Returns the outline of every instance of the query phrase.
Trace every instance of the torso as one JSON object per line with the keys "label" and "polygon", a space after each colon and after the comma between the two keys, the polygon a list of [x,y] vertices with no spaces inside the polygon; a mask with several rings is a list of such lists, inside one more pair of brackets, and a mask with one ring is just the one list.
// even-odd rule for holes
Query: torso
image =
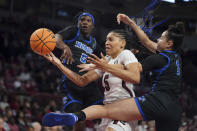
{"label": "torso", "polygon": [[158,54],[160,55],[166,59],[167,59],[167,61],[166,65],[159,69],[155,70],[152,71],[152,89],[153,91],[158,90],[163,90],[174,93],[178,93],[180,90],[180,84],[182,76],[182,64],[180,56],[176,53],[172,51],[164,51]]}
{"label": "torso", "polygon": [[[120,78],[115,76],[110,73],[104,71],[102,79],[102,84],[105,89],[104,96],[104,104],[112,103],[112,102],[117,100],[120,99],[131,97],[134,97],[135,95],[133,91],[134,84],[126,82],[121,79]],[[129,63],[127,64],[134,62],[138,62],[134,55],[128,50],[124,50],[115,58],[114,59],[110,57],[106,58],[110,61],[107,63],[112,64],[121,64],[123,65]],[[129,62],[128,60],[129,58]]]}

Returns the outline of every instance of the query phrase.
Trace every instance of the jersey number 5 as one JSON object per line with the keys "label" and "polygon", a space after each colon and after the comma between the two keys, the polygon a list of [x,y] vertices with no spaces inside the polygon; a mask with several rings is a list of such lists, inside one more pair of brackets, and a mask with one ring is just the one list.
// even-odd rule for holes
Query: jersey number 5
{"label": "jersey number 5", "polygon": [[104,87],[107,92],[108,90],[109,92],[110,88],[109,84],[107,80],[109,77],[108,73],[107,75],[104,76],[104,82],[105,86]]}
{"label": "jersey number 5", "polygon": [[84,65],[86,63],[87,55],[84,53],[83,52],[80,58],[80,60]]}

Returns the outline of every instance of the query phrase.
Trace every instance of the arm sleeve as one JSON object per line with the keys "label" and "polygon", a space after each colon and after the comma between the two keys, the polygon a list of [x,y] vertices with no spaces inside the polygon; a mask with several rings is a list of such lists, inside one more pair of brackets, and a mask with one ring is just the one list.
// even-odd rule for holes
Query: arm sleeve
{"label": "arm sleeve", "polygon": [[69,26],[65,28],[64,29],[59,31],[59,32],[56,33],[59,34],[63,37],[63,40],[72,40],[74,37],[75,39],[75,37],[77,34],[78,29],[77,26]]}
{"label": "arm sleeve", "polygon": [[121,60],[121,64],[126,65],[132,63],[138,62],[138,61],[134,54],[129,50],[125,50],[121,53],[120,60]]}
{"label": "arm sleeve", "polygon": [[158,54],[154,55],[148,57],[141,62],[142,66],[143,72],[146,71],[151,71],[157,69],[159,69],[163,67],[167,64],[168,61],[165,57]]}

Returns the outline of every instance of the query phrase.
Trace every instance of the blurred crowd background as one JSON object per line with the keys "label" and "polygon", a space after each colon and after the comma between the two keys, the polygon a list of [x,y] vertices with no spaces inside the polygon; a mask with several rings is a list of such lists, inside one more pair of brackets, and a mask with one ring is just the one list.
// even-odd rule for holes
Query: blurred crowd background
{"label": "blurred crowd background", "polygon": [[[31,0],[0,0],[0,131],[29,131],[50,130],[59,131],[66,130],[65,127],[56,127],[52,128],[42,127],[41,122],[42,117],[45,113],[53,111],[61,111],[62,102],[60,89],[61,73],[58,69],[40,56],[32,52],[32,51],[29,45],[29,39],[32,32],[39,28],[49,28],[55,33],[59,30],[69,25],[73,24],[73,18],[77,13],[86,9],[95,12],[96,25],[95,36],[101,47],[104,48],[106,34],[112,29],[113,29],[125,26],[118,26],[116,22],[116,16],[119,12],[134,16],[140,12],[155,0],[102,0],[104,1],[86,0],[83,1],[79,0]],[[182,120],[179,131],[197,131],[197,62],[196,58],[197,54],[197,1],[193,0],[188,0],[185,2],[181,0],[177,0],[172,3],[164,1],[159,1],[156,6],[152,11],[153,16],[153,24],[167,17],[169,18],[166,22],[156,27],[154,31],[158,33],[163,31],[168,25],[177,21],[184,21],[186,28],[186,35],[183,46],[184,53],[183,56],[183,72],[182,91],[179,97],[183,109]],[[146,121],[139,121],[136,131],[154,131],[154,121],[144,122]],[[148,78],[144,78],[144,82],[140,85],[136,85],[136,92],[140,95],[150,90]],[[87,131],[96,131],[98,123],[99,122],[87,121]]]}

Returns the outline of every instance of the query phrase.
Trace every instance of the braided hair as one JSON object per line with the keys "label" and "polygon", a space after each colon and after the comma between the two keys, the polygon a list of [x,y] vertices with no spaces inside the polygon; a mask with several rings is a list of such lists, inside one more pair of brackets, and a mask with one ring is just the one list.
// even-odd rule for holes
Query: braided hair
{"label": "braided hair", "polygon": [[126,41],[126,44],[125,49],[130,49],[135,46],[137,46],[134,44],[136,44],[132,39],[132,38],[128,31],[121,29],[116,29],[111,31],[109,31],[115,33],[119,36],[118,37]]}
{"label": "braided hair", "polygon": [[111,32],[116,33],[118,36],[119,37],[122,39],[126,41],[125,49],[132,50],[130,49],[134,49],[140,51],[136,54],[135,55],[139,61],[143,60],[143,59],[153,53],[149,52],[151,51],[147,51],[149,50],[145,48],[141,45],[139,40],[135,34],[130,34],[132,33],[126,30],[120,29],[116,29],[109,32]]}

